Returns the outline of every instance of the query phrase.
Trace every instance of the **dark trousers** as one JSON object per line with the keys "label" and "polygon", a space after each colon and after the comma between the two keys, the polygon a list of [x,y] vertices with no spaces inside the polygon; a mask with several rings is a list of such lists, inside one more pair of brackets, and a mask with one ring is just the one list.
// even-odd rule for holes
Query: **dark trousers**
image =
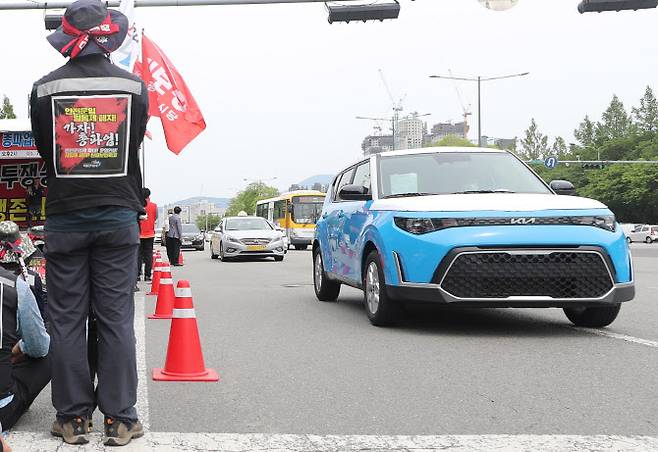
{"label": "dark trousers", "polygon": [[151,277],[152,269],[153,248],[154,238],[140,238],[140,244],[138,264],[138,275],[142,275],[142,264],[144,267],[144,273],[145,277]]}
{"label": "dark trousers", "polygon": [[[136,404],[137,376],[134,325],[134,307],[133,288],[136,282],[139,241],[138,224],[126,228],[112,231],[84,232],[46,232],[47,284],[49,296],[48,306],[51,325],[52,401],[61,422],[77,416],[88,418],[96,405],[104,415],[130,422],[137,420]],[[97,369],[98,387],[95,395],[90,375],[86,329],[90,305],[96,317],[97,343]]]}
{"label": "dark trousers", "polygon": [[27,410],[38,395],[48,383],[51,378],[51,367],[49,355],[45,357],[37,359],[29,358],[13,365],[12,375],[14,382],[14,398],[10,404],[0,409],[0,421],[4,430],[12,428],[22,415]]}
{"label": "dark trousers", "polygon": [[181,241],[177,238],[167,237],[167,253],[169,262],[174,265],[179,263],[179,257],[181,246]]}

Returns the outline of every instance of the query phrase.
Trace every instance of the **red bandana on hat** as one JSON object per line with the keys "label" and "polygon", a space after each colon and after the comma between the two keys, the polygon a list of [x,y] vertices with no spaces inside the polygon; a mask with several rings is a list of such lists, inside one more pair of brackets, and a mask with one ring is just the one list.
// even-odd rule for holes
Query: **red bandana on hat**
{"label": "red bandana on hat", "polygon": [[84,49],[88,42],[91,35],[94,38],[96,43],[102,48],[106,49],[98,38],[102,36],[111,35],[119,31],[119,26],[111,22],[111,16],[108,14],[104,21],[100,24],[88,30],[80,30],[69,23],[65,17],[62,18],[62,28],[65,34],[75,37],[66,45],[62,48],[61,53],[65,56],[70,56],[74,58]]}

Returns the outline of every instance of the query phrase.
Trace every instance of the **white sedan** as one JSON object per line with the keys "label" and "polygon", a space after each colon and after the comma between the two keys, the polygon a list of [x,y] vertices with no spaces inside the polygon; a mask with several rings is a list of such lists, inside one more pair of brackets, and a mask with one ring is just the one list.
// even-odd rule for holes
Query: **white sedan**
{"label": "white sedan", "polygon": [[277,261],[282,261],[286,251],[286,245],[284,239],[284,234],[263,218],[254,216],[241,216],[239,217],[227,217],[216,227],[211,236],[210,245],[211,258],[225,260],[238,257],[272,257]]}

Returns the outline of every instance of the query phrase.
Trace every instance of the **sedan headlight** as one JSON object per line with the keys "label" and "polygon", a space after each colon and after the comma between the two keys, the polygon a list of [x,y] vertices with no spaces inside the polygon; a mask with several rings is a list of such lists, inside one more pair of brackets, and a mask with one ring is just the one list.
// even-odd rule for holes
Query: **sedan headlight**
{"label": "sedan headlight", "polygon": [[234,237],[229,235],[225,235],[224,237],[226,241],[236,243],[241,243],[240,240]]}

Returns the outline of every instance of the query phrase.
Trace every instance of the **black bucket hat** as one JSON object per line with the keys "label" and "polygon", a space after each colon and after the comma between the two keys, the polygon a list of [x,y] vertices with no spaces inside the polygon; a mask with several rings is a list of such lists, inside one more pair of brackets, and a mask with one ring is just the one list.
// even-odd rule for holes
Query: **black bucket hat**
{"label": "black bucket hat", "polygon": [[128,32],[129,24],[127,17],[119,11],[109,9],[99,0],[79,0],[68,6],[62,19],[62,25],[53,33],[46,38],[50,44],[63,55],[73,58],[93,54],[108,54],[118,49],[122,44]]}

